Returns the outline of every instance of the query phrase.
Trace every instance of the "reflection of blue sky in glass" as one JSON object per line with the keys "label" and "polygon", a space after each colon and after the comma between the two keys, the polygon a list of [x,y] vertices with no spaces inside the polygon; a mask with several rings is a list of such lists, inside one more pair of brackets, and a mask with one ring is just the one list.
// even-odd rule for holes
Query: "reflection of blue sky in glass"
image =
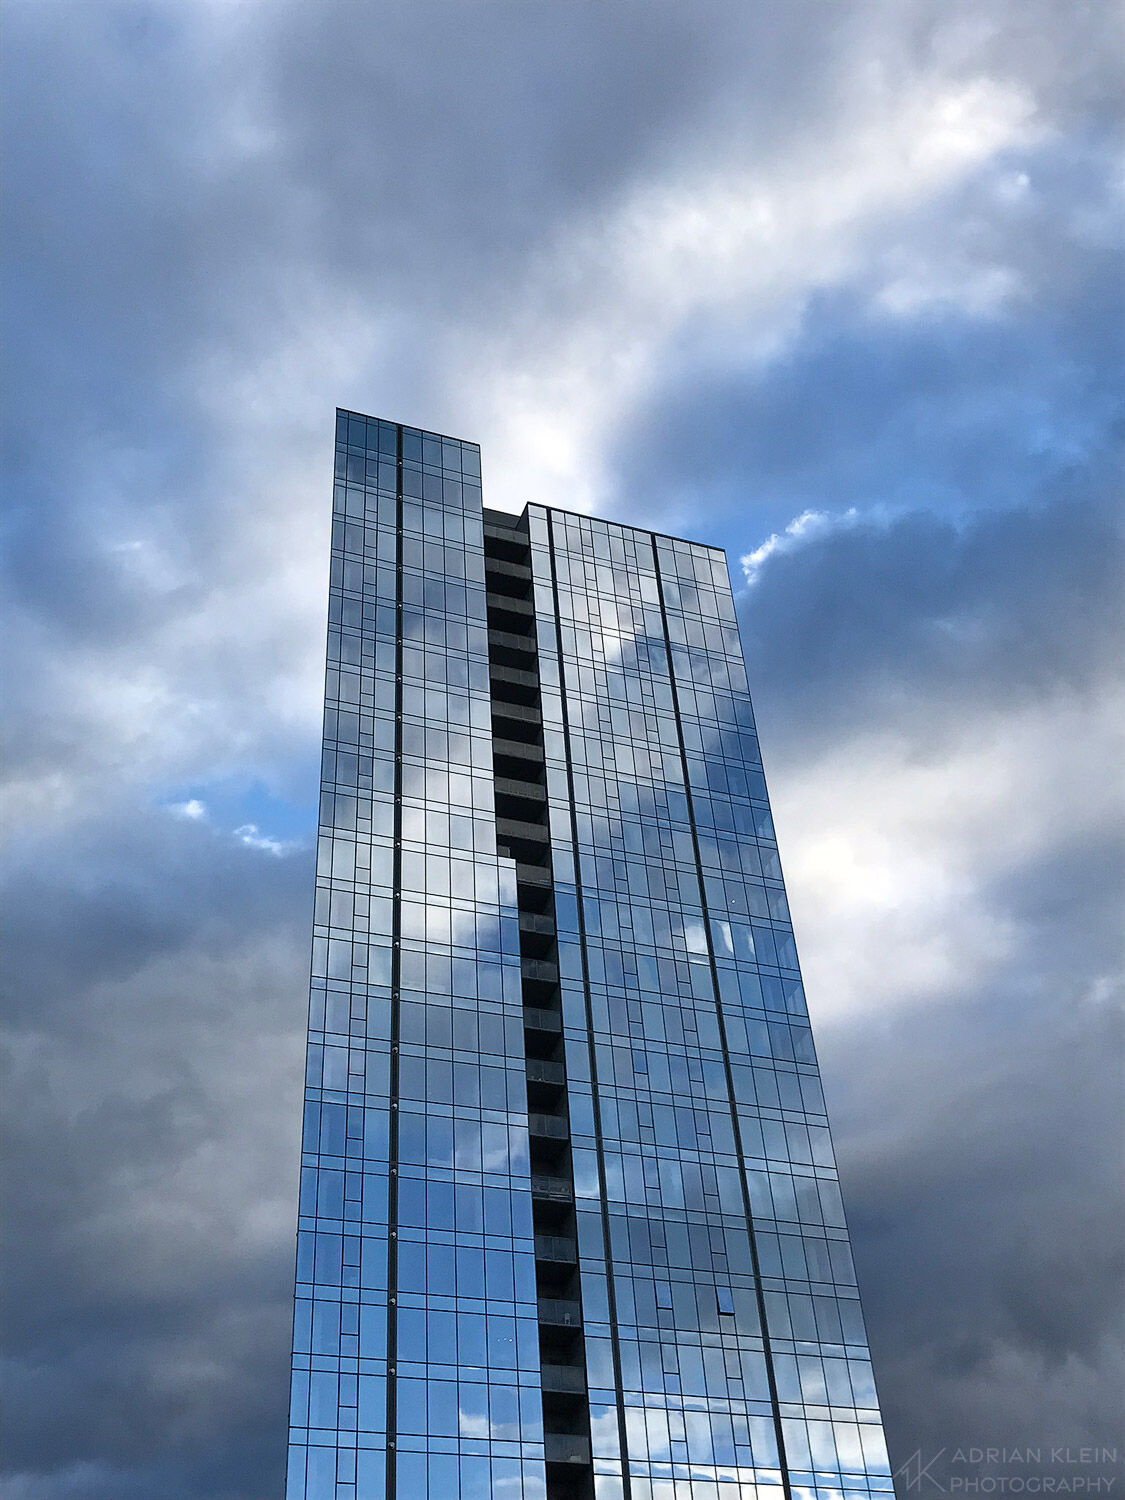
{"label": "reflection of blue sky in glass", "polygon": [[[638,1485],[681,1477],[776,1484],[780,1478],[777,1411],[792,1485],[890,1490],[889,1472],[815,1064],[764,789],[725,563],[714,551],[533,507],[531,516],[542,672],[562,693],[544,692],[544,723],[556,726],[553,839],[561,929],[574,934],[561,961],[575,997],[588,985],[593,1023],[591,1112],[572,1085],[577,1197],[587,1204],[583,1281],[611,1287],[616,1318],[595,1298],[587,1313],[591,1398],[623,1409],[628,1471]],[[617,1422],[595,1422],[594,1451],[608,1467],[620,1461]],[[589,1047],[584,1018],[568,1024],[568,1057]],[[740,1159],[753,1212],[754,1244],[747,1234]],[[603,1326],[616,1360],[600,1360],[596,1335]],[[709,945],[703,897],[717,941]]]}
{"label": "reflection of blue sky in glass", "polygon": [[[554,878],[592,1455],[604,1499],[687,1482],[888,1490],[889,1472],[724,562],[716,551],[533,506],[529,521]],[[543,1438],[514,867],[496,854],[489,685],[481,567],[480,487],[462,471],[461,447],[342,412],[337,452],[327,692],[294,1341],[290,1500],[362,1500],[390,1489],[419,1500],[502,1492],[535,1500],[544,1493]],[[395,627],[408,597],[419,599],[408,633]],[[400,495],[419,486],[429,498],[408,509]]]}
{"label": "reflection of blue sky in glass", "polygon": [[366,1500],[390,1485],[399,1497],[541,1499],[543,1446],[514,869],[496,850],[479,471],[476,449],[341,413],[338,420],[327,692],[298,1260],[288,1497],[292,1500]]}

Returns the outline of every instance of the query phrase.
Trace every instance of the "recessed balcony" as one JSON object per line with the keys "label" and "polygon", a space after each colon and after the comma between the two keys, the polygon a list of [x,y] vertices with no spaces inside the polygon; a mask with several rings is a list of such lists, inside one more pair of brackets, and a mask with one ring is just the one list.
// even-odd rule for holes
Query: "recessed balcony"
{"label": "recessed balcony", "polygon": [[586,1466],[590,1464],[590,1444],[588,1438],[582,1434],[545,1433],[545,1455],[547,1464],[571,1467]]}
{"label": "recessed balcony", "polygon": [[558,1329],[580,1329],[582,1325],[581,1304],[577,1300],[539,1297],[538,1302],[538,1321],[541,1326]]}
{"label": "recessed balcony", "polygon": [[587,1389],[584,1369],[579,1365],[559,1365],[546,1363],[541,1366],[541,1380],[543,1392],[548,1395],[561,1396],[584,1396]]}
{"label": "recessed balcony", "polygon": [[533,1202],[537,1200],[546,1204],[557,1205],[566,1205],[573,1202],[574,1194],[572,1183],[566,1178],[560,1176],[543,1174],[533,1172],[530,1177]]}

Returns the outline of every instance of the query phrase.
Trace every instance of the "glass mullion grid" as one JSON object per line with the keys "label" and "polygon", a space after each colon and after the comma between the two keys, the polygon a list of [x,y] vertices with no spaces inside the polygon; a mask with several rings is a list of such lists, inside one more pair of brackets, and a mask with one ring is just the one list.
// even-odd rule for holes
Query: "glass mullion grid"
{"label": "glass mullion grid", "polygon": [[[726,975],[754,975],[754,984],[774,993],[774,1020],[743,1025],[740,1046],[727,1054],[754,1066],[734,1066],[743,1077],[766,1076],[765,1062],[780,1084],[790,1077],[803,1091],[788,1102],[774,1093],[780,1108],[758,1107],[756,1093],[738,1089],[737,1112],[744,1138],[757,1141],[745,1158],[753,1205],[781,1418],[786,1438],[792,1484],[827,1491],[864,1485],[884,1494],[891,1486],[848,1247],[810,1033],[801,1025],[794,1031],[784,1022],[806,1020],[776,851],[767,864],[768,919],[753,923],[754,939],[763,946],[753,965],[735,954],[732,930],[749,934],[752,927],[719,918],[709,923],[708,945],[718,981],[717,942],[729,956],[721,961]],[[663,576],[690,563],[697,584],[671,588],[678,605],[696,603],[697,615],[666,608],[666,620],[681,646],[670,645],[673,679],[681,695],[703,697],[708,720],[686,712],[681,721],[685,739],[694,736],[689,793],[694,813],[734,811],[746,796],[766,801],[741,657],[737,636],[728,636],[726,651],[716,650],[703,613],[708,596],[706,549],[660,539],[656,546]],[[820,1220],[821,1212],[805,1193],[802,1212],[788,1189],[788,1224],[776,1222],[777,1194],[788,1181],[819,1185],[825,1228],[824,1239],[796,1220]],[[824,1294],[833,1292],[834,1271],[850,1294],[837,1306],[845,1313],[844,1342],[832,1341],[817,1325],[832,1313]],[[707,609],[709,617],[735,618],[725,569],[711,553],[716,608]],[[818,1142],[812,1147],[803,1123],[815,1105]],[[729,697],[728,734],[714,731],[724,716],[713,711]],[[760,838],[773,833],[765,808],[755,818]],[[711,817],[707,824],[735,825],[737,817]],[[794,1259],[800,1258],[803,1277],[794,1281]],[[717,693],[700,685],[718,679]],[[800,1053],[794,1052],[789,1036],[799,1039]],[[722,889],[737,895],[737,880]]]}
{"label": "glass mullion grid", "polygon": [[[609,1250],[610,1230],[602,1149],[602,1136],[578,854],[570,728],[561,641],[561,623],[552,512],[534,506],[530,521],[537,616],[542,704],[550,815],[553,876],[556,894],[556,925],[560,890],[570,894],[575,904],[577,965],[564,965],[564,940],[559,929],[559,960],[575,1183],[575,1201],[584,1338],[590,1408],[591,1450],[598,1500],[631,1500],[630,1478],[625,1463],[626,1439],[616,1296]],[[585,1134],[592,1139],[593,1149],[573,1144]]]}
{"label": "glass mullion grid", "polygon": [[[351,1500],[391,1495],[474,1500],[496,1493],[542,1500],[541,1414],[526,1126],[514,870],[495,853],[478,459],[474,449],[341,412],[330,611],[329,692],[326,741],[318,891],[294,1366],[293,1435],[288,1500]],[[459,1051],[400,1042],[401,1062],[458,1059],[468,1078],[501,1078],[502,1108],[476,1106],[465,1113],[469,1162],[431,1163],[428,1131],[453,1127],[456,1107],[404,1095],[391,1107],[391,986],[445,961],[452,976],[455,953],[470,986],[456,1008],[424,987],[411,995],[410,1017],[440,1013],[472,1023]],[[402,622],[406,598],[453,643],[424,661],[449,666],[450,689],[426,687],[442,721],[449,691],[469,709],[470,773],[454,808],[427,797],[430,772],[448,779],[449,763],[404,755],[397,708],[411,691],[411,671],[399,671],[407,644]],[[462,947],[405,935],[402,869],[408,854],[469,870],[467,895],[444,900],[449,932]],[[423,1125],[425,1160],[398,1160],[398,1242],[410,1236],[406,1258],[388,1255],[388,1150],[392,1114]],[[506,1229],[482,1218],[466,1235],[431,1224],[430,1207],[454,1195],[474,1226],[489,1193],[516,1218]],[[407,1382],[390,1400],[396,1456],[388,1465],[386,1363],[389,1330]],[[461,1244],[487,1282],[460,1298]],[[481,1157],[490,1130],[502,1130],[508,1165]],[[423,775],[422,797],[403,799],[403,768],[412,764]],[[496,1031],[491,1058],[481,1054],[476,1031],[488,1018]],[[451,1322],[455,1337],[436,1345],[430,1315]],[[459,861],[448,830],[458,821],[470,832]],[[425,886],[412,912],[443,905]],[[421,1423],[409,1417],[419,1387],[428,1403]],[[496,977],[495,998],[476,996],[485,972]],[[398,1305],[388,1301],[388,1269],[400,1286]],[[340,1219],[316,1218],[317,1195]],[[391,974],[392,899],[398,945]],[[438,1275],[418,1288],[418,1265]],[[362,1199],[351,1199],[351,1178],[362,1181]],[[346,958],[348,976],[333,977]],[[397,568],[400,557],[420,566]]]}
{"label": "glass mullion grid", "polygon": [[[794,1481],[823,1493],[891,1486],[878,1454],[863,1473],[853,1455],[855,1423],[834,1429],[846,1371],[869,1433],[879,1429],[819,1089],[760,768],[725,563],[713,550],[659,538],[665,610],[655,627],[644,581],[620,594],[616,580],[652,543],[651,534],[556,514],[557,645],[567,717],[566,791],[553,790],[583,878],[584,963],[583,1046],[594,1050],[596,1084],[605,1271],[629,1293],[612,1320],[618,1359],[617,1394],[632,1426],[661,1403],[687,1406],[696,1437],[739,1406],[662,1393],[669,1376],[621,1372],[622,1338],[644,1362],[669,1325],[659,1307],[636,1345],[632,1296],[663,1274],[625,1246],[627,1179],[646,1200],[645,1161],[684,1177],[725,1171],[722,1155],[685,1145],[649,1146],[616,1124],[630,1108],[652,1119],[689,1101],[708,1128],[707,1045],[652,1041],[622,1048],[606,1008],[621,1005],[627,1034],[630,1011],[705,1025],[707,1004],[638,988],[591,980],[590,962],[620,951],[634,966],[701,931],[704,950],[672,963],[693,974],[702,958],[719,990],[729,1070],[744,1147],[778,1390],[792,1460],[802,1436],[812,1440],[811,1469],[792,1464]],[[417,457],[399,462],[397,429],[340,412],[333,531],[329,664],[294,1345],[291,1500],[337,1500],[379,1494],[386,1468],[386,1435],[380,1431],[388,1308],[377,1265],[387,1266],[391,860],[394,809],[395,657],[408,643],[395,623],[397,510],[402,512],[412,602],[432,615],[448,610],[450,661],[470,695],[483,691],[481,732],[488,733],[483,595],[479,602],[478,669],[456,644],[458,610],[471,613],[474,535],[479,545],[479,465],[474,451],[428,434],[409,433]],[[397,1486],[401,1493],[476,1496],[502,1481],[529,1500],[542,1493],[542,1464],[533,1403],[507,1437],[501,1413],[477,1409],[478,1437],[444,1436],[429,1418]],[[527,1371],[462,1350],[441,1370],[487,1392],[493,1367],[509,1391],[538,1382],[532,1250],[528,1231]],[[812,1318],[812,1293],[825,1311],[835,1278],[856,1316],[847,1348],[826,1342],[815,1322],[791,1328],[779,1315]],[[753,1469],[650,1462],[643,1434],[633,1472],[685,1484],[705,1472],[770,1477]],[[663,1192],[643,1222],[654,1225],[658,1204],[671,1234],[709,1223],[734,1246],[725,1214],[668,1208]],[[484,1177],[426,1161],[410,1179],[430,1194]],[[663,929],[654,948],[613,937],[618,911]],[[496,1057],[513,1076],[523,1063],[517,983],[510,1008],[512,1030]],[[470,827],[485,840],[470,860],[498,875],[490,804]],[[676,1099],[631,1071],[638,1056],[652,1069],[685,1068]],[[697,1349],[731,1356],[745,1340],[719,1317],[721,1334],[695,1333]],[[605,848],[626,834],[645,845],[644,858],[606,862]],[[639,901],[628,884],[646,864],[667,889]],[[677,1283],[699,1297],[716,1272],[693,1264]],[[474,922],[503,921],[504,903],[462,902]],[[436,956],[441,943],[402,940],[399,954]],[[453,1118],[454,1107],[425,1100],[426,1124]],[[647,814],[620,811],[622,793],[650,800]],[[824,1463],[833,1435],[844,1444],[842,1470]],[[495,1182],[524,1188],[519,1162]],[[673,1321],[682,1338],[693,1322],[678,1306]],[[422,1234],[439,1249],[445,1230],[427,1224]],[[682,830],[693,840],[691,860],[675,844]],[[488,799],[486,775],[467,794]],[[613,770],[619,748],[629,765],[622,777]]]}
{"label": "glass mullion grid", "polygon": [[[656,574],[670,686],[675,714],[682,773],[703,924],[732,1123],[734,1130],[734,1144],[740,1163],[745,1161],[731,1068],[729,1045],[711,936],[707,903],[685,744],[685,732],[669,635],[667,598],[660,566],[660,548],[654,536],[652,543],[653,564]],[[779,1413],[775,1363],[770,1341],[759,1257],[750,1198],[744,1175],[740,1173],[743,1195],[743,1205],[755,1285],[755,1293],[768,1381],[782,1481],[787,1497],[790,1493],[783,1425]]]}
{"label": "glass mullion grid", "polygon": [[[354,1495],[358,1445],[382,1460],[386,1311],[381,1277],[360,1266],[360,1250],[386,1245],[387,1149],[389,974],[390,838],[392,750],[384,731],[393,719],[393,671],[386,671],[387,620],[378,605],[395,570],[396,542],[374,461],[371,486],[367,481],[367,431],[352,445],[347,414],[340,414],[330,591],[328,664],[301,1196],[293,1368],[292,1441],[288,1495],[313,1497]],[[371,424],[377,452],[381,428]]]}
{"label": "glass mullion grid", "polygon": [[[556,560],[559,564],[560,590],[566,586],[575,602],[573,626],[564,618],[566,611],[559,611],[560,643],[563,647],[565,691],[568,702],[571,706],[571,722],[581,725],[581,731],[577,737],[583,746],[591,744],[593,727],[589,721],[602,716],[612,722],[612,739],[618,745],[626,749],[627,727],[623,724],[621,704],[610,701],[608,690],[609,674],[604,665],[595,670],[592,660],[585,667],[575,658],[586,644],[588,657],[595,628],[585,628],[579,617],[589,608],[597,609],[594,593],[587,594],[586,589],[597,590],[601,601],[601,611],[605,614],[604,601],[613,591],[612,587],[614,570],[622,574],[625,570],[623,557],[618,556],[616,570],[603,562],[591,561],[590,556],[583,557],[580,546],[575,546],[569,557],[560,547],[558,539],[560,531],[566,539],[565,547],[570,547],[576,527],[586,523],[578,523],[572,518],[564,518],[555,513],[551,519],[560,521],[556,531]],[[632,1434],[634,1451],[630,1459],[630,1470],[633,1474],[635,1484],[642,1484],[647,1489],[648,1478],[674,1477],[677,1481],[687,1481],[690,1472],[702,1477],[705,1472],[711,1472],[717,1477],[718,1469],[705,1470],[697,1464],[690,1465],[686,1462],[687,1450],[682,1443],[678,1450],[680,1462],[675,1463],[645,1462],[650,1455],[645,1448],[645,1437]],[[636,743],[636,751],[643,756],[655,751],[655,758],[659,763],[663,754],[658,736],[659,724],[653,711],[657,689],[649,688],[647,722],[637,731],[641,737]],[[654,1405],[663,1399],[660,1387],[653,1387],[649,1378],[642,1397],[639,1390],[633,1402],[626,1393],[629,1420],[635,1427],[646,1414],[641,1408],[647,1407],[650,1420]],[[656,658],[664,656],[663,642],[660,638],[660,652],[651,651],[647,640],[637,639],[635,633],[633,639],[625,643],[628,649],[633,651],[639,664],[651,664]],[[619,1103],[627,1100],[627,1092],[624,1087],[616,1086],[611,1082],[599,1084],[599,1094],[604,1096],[605,1107],[616,1112]],[[597,858],[593,859],[590,875],[589,895],[597,897],[599,890],[604,900],[612,903],[614,895],[612,885],[608,888],[601,888]],[[640,1268],[632,1265],[628,1257],[615,1245],[613,1252],[613,1263],[615,1267],[619,1265],[627,1286],[632,1287],[632,1274]],[[572,762],[575,784],[588,786],[598,779],[579,769],[581,757],[574,753]],[[639,617],[648,613],[650,620],[655,597],[651,592],[647,601],[634,599],[632,613]],[[609,1081],[613,1079],[613,1060],[602,1022],[600,1044],[606,1054]],[[630,1159],[639,1167],[641,1163],[640,1155],[630,1155],[626,1142],[626,1151],[623,1157],[618,1150],[611,1152],[619,1164],[628,1166]],[[619,1204],[623,1195],[610,1184],[607,1178],[607,1197],[612,1205]],[[711,1339],[711,1348],[717,1347],[714,1335],[696,1334],[697,1347],[702,1354],[706,1339]],[[699,1405],[698,1400],[682,1403],[688,1407],[690,1421],[697,1426],[702,1414],[698,1412],[691,1414],[691,1408]],[[608,1154],[617,1144],[609,1132],[603,1131],[603,1145]],[[682,1333],[690,1318],[681,1310],[677,1310],[676,1319]],[[702,1285],[703,1279],[696,1268],[690,1274],[693,1296],[695,1284]],[[635,548],[634,534],[616,528],[618,539],[628,539]],[[584,820],[588,829],[594,827],[589,815],[579,816],[576,807],[576,820],[580,825]],[[651,542],[647,533],[636,534],[645,549],[651,549]],[[628,1326],[619,1318],[619,1332],[623,1338],[633,1320],[630,1316]],[[624,1216],[613,1206],[613,1217],[624,1223]],[[654,625],[649,626],[661,635],[658,614]],[[642,1184],[635,1188],[643,1201],[644,1193]],[[668,1210],[666,1217],[675,1219],[677,1210]],[[665,1436],[663,1458],[668,1459],[667,1440]],[[766,1413],[770,1412],[768,1398],[761,1409]],[[714,1298],[718,1293],[712,1293],[712,1318],[715,1312]],[[734,1340],[729,1334],[724,1342],[729,1346]],[[646,669],[647,679],[652,684],[652,673]],[[594,949],[600,952],[600,944],[594,939]],[[666,700],[668,696],[666,683],[662,691]],[[670,705],[667,701],[664,705],[666,718]],[[673,1398],[669,1398],[673,1407],[680,1404]],[[687,1282],[680,1281],[681,1289],[686,1290]],[[576,735],[572,733],[570,742],[575,743]],[[656,1152],[649,1152],[650,1163]],[[648,571],[652,575],[652,565],[650,560]],[[606,785],[613,780],[610,772]],[[652,1277],[653,1271],[648,1267],[648,1275]],[[775,1469],[773,1478],[780,1478]],[[589,906],[589,896],[584,905]],[[729,1466],[721,1471],[726,1474]],[[703,1418],[707,1423],[713,1419]],[[619,679],[616,686],[622,687]],[[656,773],[659,779],[660,767]],[[764,1419],[768,1423],[768,1414]]]}
{"label": "glass mullion grid", "polygon": [[479,490],[452,474],[438,469],[436,440],[421,436],[421,462],[413,469],[404,431],[403,490],[403,721],[402,1028],[399,1188],[404,1206],[399,1224],[397,1496],[447,1500],[503,1493],[541,1500],[544,1476],[514,868],[497,856],[491,785],[490,712]]}

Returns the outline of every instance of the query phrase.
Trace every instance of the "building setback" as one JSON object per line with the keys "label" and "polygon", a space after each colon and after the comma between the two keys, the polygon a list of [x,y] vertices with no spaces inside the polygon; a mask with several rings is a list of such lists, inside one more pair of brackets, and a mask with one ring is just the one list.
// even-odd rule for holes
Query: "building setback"
{"label": "building setback", "polygon": [[288,1500],[723,1500],[892,1491],[874,1385],[755,731],[725,557],[714,548],[532,504],[518,517],[483,510],[478,446],[343,411],[337,417],[327,677],[297,1265]]}

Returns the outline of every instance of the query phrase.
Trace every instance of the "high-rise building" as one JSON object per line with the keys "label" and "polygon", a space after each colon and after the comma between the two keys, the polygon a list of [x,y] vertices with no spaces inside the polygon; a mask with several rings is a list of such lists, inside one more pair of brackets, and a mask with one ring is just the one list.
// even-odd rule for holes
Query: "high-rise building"
{"label": "high-rise building", "polygon": [[478,446],[344,411],[338,412],[326,699],[297,1271],[288,1500],[687,1500],[886,1493],[891,1486],[852,1262],[755,732],[724,553],[707,546],[530,503],[520,517],[483,510]]}

